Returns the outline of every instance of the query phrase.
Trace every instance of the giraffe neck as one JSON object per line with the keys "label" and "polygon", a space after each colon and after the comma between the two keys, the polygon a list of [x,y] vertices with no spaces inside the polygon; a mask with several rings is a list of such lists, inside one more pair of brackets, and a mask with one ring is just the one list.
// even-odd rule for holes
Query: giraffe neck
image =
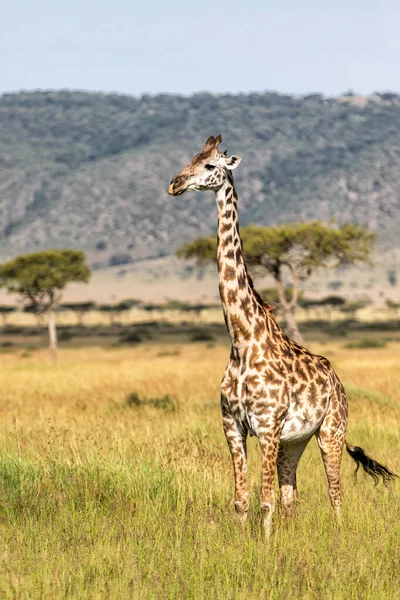
{"label": "giraffe neck", "polygon": [[239,349],[246,346],[254,335],[255,330],[260,332],[260,328],[266,327],[265,319],[266,315],[261,299],[255,291],[251,278],[248,274],[243,254],[242,243],[239,230],[237,205],[238,197],[234,185],[232,174],[230,172],[226,181],[216,193],[216,198],[218,210],[218,241],[217,260],[219,276],[219,289],[226,323],[233,346]]}

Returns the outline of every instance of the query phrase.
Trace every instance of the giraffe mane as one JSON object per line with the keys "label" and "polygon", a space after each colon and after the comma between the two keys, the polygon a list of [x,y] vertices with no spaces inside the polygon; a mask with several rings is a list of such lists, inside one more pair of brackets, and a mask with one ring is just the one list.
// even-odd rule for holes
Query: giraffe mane
{"label": "giraffe mane", "polygon": [[261,307],[268,313],[272,313],[272,311],[274,311],[276,307],[265,302],[259,292],[255,289],[252,277],[251,276],[248,272],[246,267],[246,270],[249,284],[251,288],[255,298]]}

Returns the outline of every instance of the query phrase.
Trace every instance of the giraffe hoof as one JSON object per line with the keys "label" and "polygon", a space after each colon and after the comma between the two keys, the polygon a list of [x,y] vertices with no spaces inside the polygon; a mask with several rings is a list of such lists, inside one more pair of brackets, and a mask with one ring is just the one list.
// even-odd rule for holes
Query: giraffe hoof
{"label": "giraffe hoof", "polygon": [[247,518],[247,512],[243,512],[245,513],[237,513],[236,516],[237,521],[241,529],[245,529]]}

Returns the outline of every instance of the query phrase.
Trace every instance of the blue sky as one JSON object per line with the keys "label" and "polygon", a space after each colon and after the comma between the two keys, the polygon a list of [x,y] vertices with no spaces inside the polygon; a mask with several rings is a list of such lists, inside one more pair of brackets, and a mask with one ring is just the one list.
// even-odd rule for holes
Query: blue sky
{"label": "blue sky", "polygon": [[350,89],[362,94],[387,90],[400,92],[400,37],[399,33],[400,5],[399,0],[338,0],[328,2],[323,0],[243,0],[239,1],[181,0],[158,1],[148,0],[69,0],[65,2],[50,0],[19,0],[3,3],[0,27],[0,92],[24,89],[50,89],[69,88],[134,94],[166,92],[189,94],[196,91],[227,92],[274,90],[285,93],[303,94],[318,91],[328,95],[338,95]]}

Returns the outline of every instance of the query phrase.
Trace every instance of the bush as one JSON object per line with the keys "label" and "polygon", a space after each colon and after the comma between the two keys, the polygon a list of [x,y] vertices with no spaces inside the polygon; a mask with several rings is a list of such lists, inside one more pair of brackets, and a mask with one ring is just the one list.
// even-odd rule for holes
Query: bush
{"label": "bush", "polygon": [[74,336],[74,335],[70,330],[66,329],[61,329],[58,333],[58,340],[61,341],[67,341],[71,340]]}
{"label": "bush", "polygon": [[121,336],[121,342],[124,343],[138,343],[142,342],[142,338],[137,332],[133,331],[128,331]]}
{"label": "bush", "polygon": [[194,331],[190,336],[190,341],[195,342],[201,342],[199,341],[210,342],[215,341],[215,338],[216,339],[214,335],[208,331],[204,330],[197,330],[199,331]]}
{"label": "bush", "polygon": [[344,345],[344,348],[353,349],[376,348],[382,348],[387,346],[387,341],[383,340],[369,338],[365,338],[354,342],[350,342]]}
{"label": "bush", "polygon": [[23,326],[9,325],[5,325],[2,331],[3,334],[13,335],[17,335],[24,334],[26,328]]}
{"label": "bush", "polygon": [[[135,332],[139,337],[143,337],[148,339],[152,339],[153,335],[150,328],[146,326],[138,325],[135,328]],[[128,333],[130,332],[126,332],[126,334]]]}
{"label": "bush", "polygon": [[165,395],[161,397],[145,398],[140,397],[136,392],[128,394],[125,402],[128,407],[134,408],[148,406],[157,409],[167,410],[173,412],[178,409],[178,405],[177,401],[168,395]]}
{"label": "bush", "polygon": [[109,261],[109,265],[110,267],[123,265],[128,264],[133,262],[133,258],[130,254],[126,253],[116,253],[118,254],[111,255]]}
{"label": "bush", "polygon": [[157,353],[157,356],[162,357],[178,356],[181,355],[181,351],[178,349],[174,349],[176,350],[164,350]]}

